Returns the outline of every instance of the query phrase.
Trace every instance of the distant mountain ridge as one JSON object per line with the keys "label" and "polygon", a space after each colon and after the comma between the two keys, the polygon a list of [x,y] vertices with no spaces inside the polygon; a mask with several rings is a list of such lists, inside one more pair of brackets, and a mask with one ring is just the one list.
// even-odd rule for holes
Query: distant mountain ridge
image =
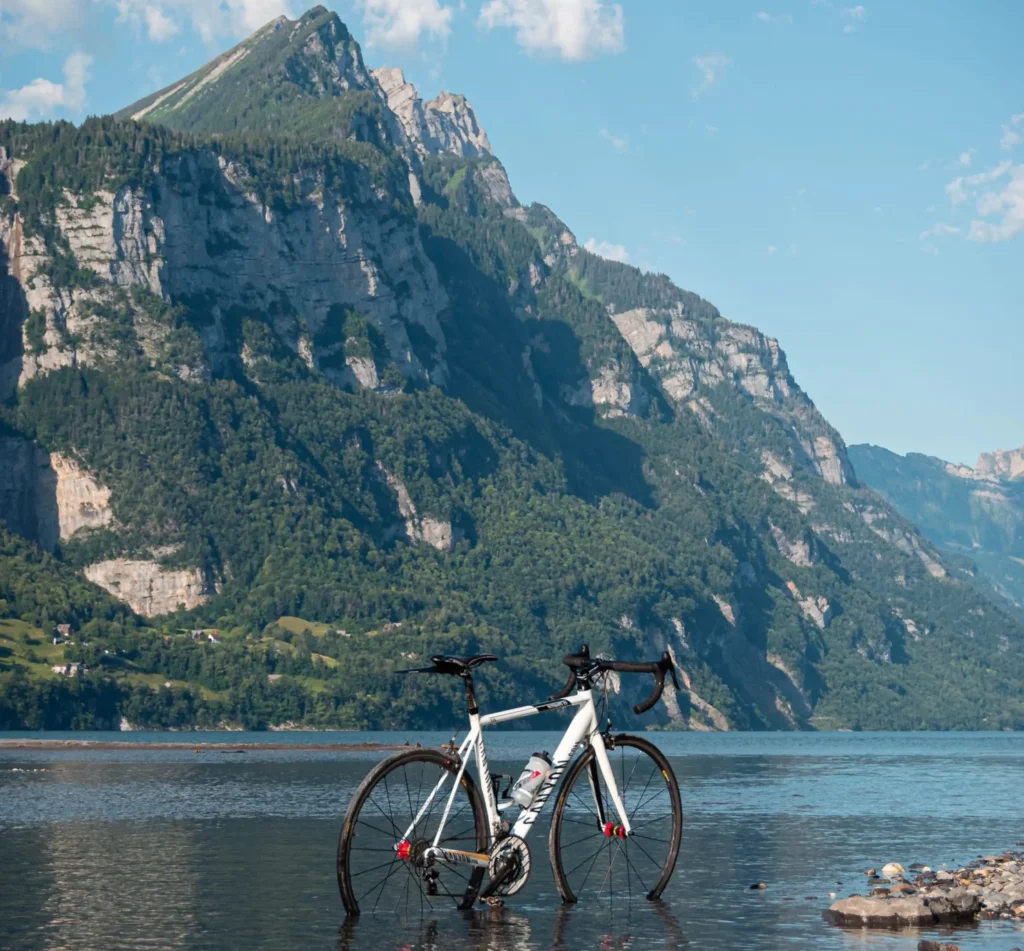
{"label": "distant mountain ridge", "polygon": [[[111,116],[75,127],[0,123],[0,438],[0,517],[56,558],[33,558],[20,541],[6,541],[0,599],[21,623],[43,627],[67,617],[97,626],[88,638],[103,676],[167,678],[169,699],[130,698],[154,722],[297,722],[357,726],[435,726],[459,715],[459,698],[390,677],[392,668],[441,650],[497,650],[505,670],[485,685],[494,701],[546,690],[557,657],[578,644],[631,657],[671,650],[687,686],[657,709],[659,723],[689,728],[994,727],[1024,724],[1024,626],[972,586],[936,545],[859,480],[842,439],[795,381],[778,341],[723,317],[713,305],[667,279],[590,254],[547,206],[521,206],[468,100],[447,92],[425,102],[397,69],[367,70],[357,43],[337,16],[318,6],[297,20],[277,19],[193,74]],[[218,627],[219,654],[178,635],[180,627]],[[84,613],[66,603],[83,577],[96,585]],[[114,606],[156,619],[159,637]],[[58,565],[61,581],[49,595],[39,580]],[[634,685],[622,683],[617,709],[627,711]]]}
{"label": "distant mountain ridge", "polygon": [[856,471],[867,484],[887,498],[904,516],[914,522],[932,542],[949,552],[970,557],[998,592],[1024,609],[1024,449],[982,453],[974,468],[915,453],[900,456],[878,446],[856,445],[848,448]]}

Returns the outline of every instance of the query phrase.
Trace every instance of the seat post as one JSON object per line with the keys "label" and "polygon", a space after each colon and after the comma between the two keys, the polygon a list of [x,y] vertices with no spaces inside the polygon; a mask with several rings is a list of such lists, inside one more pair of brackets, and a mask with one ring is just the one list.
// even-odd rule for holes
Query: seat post
{"label": "seat post", "polygon": [[462,676],[465,683],[468,711],[468,715],[476,715],[479,711],[475,694],[473,679],[471,673],[467,670]]}

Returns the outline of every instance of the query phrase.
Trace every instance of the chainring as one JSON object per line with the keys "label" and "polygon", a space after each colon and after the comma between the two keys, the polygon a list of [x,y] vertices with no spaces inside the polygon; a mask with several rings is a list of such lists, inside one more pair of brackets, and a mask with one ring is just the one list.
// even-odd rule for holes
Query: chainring
{"label": "chainring", "polygon": [[527,844],[522,838],[512,835],[503,839],[495,845],[491,853],[488,870],[492,882],[507,866],[510,861],[513,866],[512,872],[493,891],[492,896],[507,896],[516,894],[526,885],[531,869],[531,857]]}

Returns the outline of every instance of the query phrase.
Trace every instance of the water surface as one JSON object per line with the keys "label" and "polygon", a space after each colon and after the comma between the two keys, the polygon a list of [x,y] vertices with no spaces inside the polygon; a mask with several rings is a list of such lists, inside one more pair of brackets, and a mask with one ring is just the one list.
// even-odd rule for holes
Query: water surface
{"label": "water surface", "polygon": [[[681,784],[686,815],[681,859],[662,903],[562,908],[547,863],[547,823],[532,832],[533,872],[527,888],[500,910],[373,916],[346,923],[335,885],[335,848],[341,817],[361,777],[386,753],[253,750],[243,754],[149,749],[134,751],[0,751],[0,947],[7,949],[317,949],[441,949],[543,951],[556,948],[845,949],[914,950],[921,936],[940,938],[940,932],[843,932],[820,919],[831,892],[864,891],[863,868],[890,860],[950,865],[1024,841],[1024,736],[1017,734],[649,734],[669,756]],[[51,738],[242,742],[409,742],[436,745],[449,734],[305,733],[260,734],[46,734]],[[494,731],[487,744],[493,769],[516,773],[534,749],[554,749],[559,734]],[[1024,942],[1024,928],[999,921],[952,933],[964,951],[1005,951]],[[748,889],[758,880],[769,884],[765,891]]]}

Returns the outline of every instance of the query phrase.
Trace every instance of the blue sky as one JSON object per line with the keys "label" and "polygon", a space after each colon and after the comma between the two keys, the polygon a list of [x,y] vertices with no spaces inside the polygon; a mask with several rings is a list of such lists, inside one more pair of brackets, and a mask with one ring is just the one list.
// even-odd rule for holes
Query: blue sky
{"label": "blue sky", "polygon": [[[445,88],[470,97],[520,200],[550,205],[578,236],[606,254],[661,272],[714,302],[725,315],[779,337],[798,381],[845,438],[971,463],[979,452],[1024,443],[1024,4],[924,2],[622,0],[338,0],[332,4],[363,44],[369,65],[400,65],[426,98]],[[0,0],[0,114],[37,119],[109,112],[183,76],[276,14],[300,15],[306,5],[296,0]]]}

